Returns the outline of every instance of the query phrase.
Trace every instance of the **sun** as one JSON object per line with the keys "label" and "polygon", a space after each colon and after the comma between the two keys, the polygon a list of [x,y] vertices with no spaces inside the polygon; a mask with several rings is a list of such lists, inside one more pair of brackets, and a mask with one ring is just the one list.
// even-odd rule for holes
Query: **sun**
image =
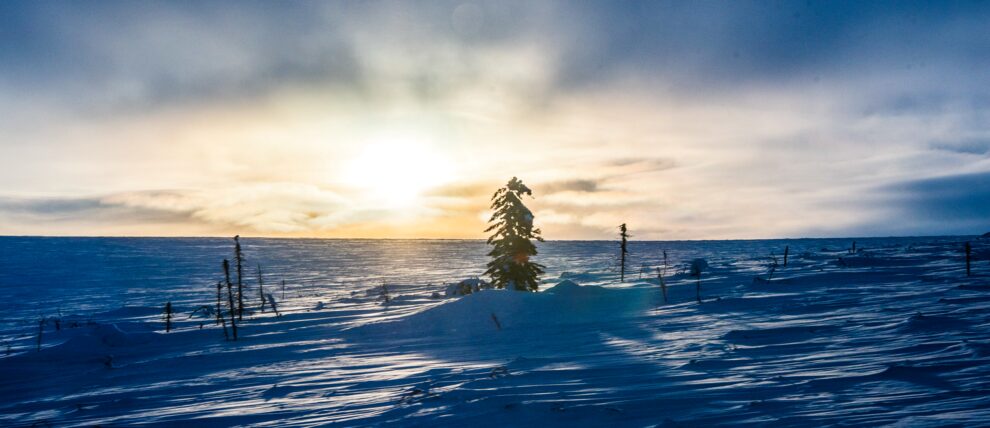
{"label": "sun", "polygon": [[347,184],[359,190],[364,198],[382,207],[402,207],[411,205],[428,189],[452,180],[453,169],[446,155],[422,139],[407,135],[379,135],[369,140],[358,154],[347,163],[343,178]]}

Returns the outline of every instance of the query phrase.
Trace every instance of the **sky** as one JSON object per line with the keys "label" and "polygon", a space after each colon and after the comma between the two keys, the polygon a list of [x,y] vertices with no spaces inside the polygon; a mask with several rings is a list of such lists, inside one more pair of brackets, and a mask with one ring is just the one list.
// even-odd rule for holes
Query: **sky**
{"label": "sky", "polygon": [[491,194],[515,175],[534,190],[527,202],[546,239],[614,239],[619,224],[626,223],[635,239],[702,239],[975,234],[990,230],[990,2],[730,1],[629,1],[191,2],[4,2],[0,11],[0,235],[224,236],[228,235],[355,238],[483,238]]}

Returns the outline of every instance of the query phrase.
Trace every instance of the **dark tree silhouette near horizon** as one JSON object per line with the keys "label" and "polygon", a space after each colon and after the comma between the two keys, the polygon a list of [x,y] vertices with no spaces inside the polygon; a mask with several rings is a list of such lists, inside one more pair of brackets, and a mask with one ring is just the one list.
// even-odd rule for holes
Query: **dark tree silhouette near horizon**
{"label": "dark tree silhouette near horizon", "polygon": [[233,286],[230,280],[229,269],[229,263],[227,259],[224,259],[222,264],[226,283],[228,291],[229,311],[232,332],[234,341],[236,341],[238,336],[237,333],[237,328],[235,320],[235,315],[236,309],[233,294]]}
{"label": "dark tree silhouette near horizon", "polygon": [[239,235],[235,235],[234,239],[235,243],[235,252],[234,256],[235,260],[237,279],[237,315],[238,321],[243,321],[243,279],[242,281],[243,273],[242,267],[243,259],[243,254],[241,250],[241,246],[239,240]]}
{"label": "dark tree silhouette near horizon", "polygon": [[624,223],[619,226],[621,242],[620,245],[620,282],[624,282],[624,277],[626,262],[626,257],[629,253],[627,247],[627,241],[630,235],[627,232],[627,225]]}
{"label": "dark tree silhouette near horizon", "polygon": [[486,242],[494,247],[488,254],[492,259],[487,265],[486,275],[491,277],[493,287],[498,288],[510,288],[522,291],[538,291],[539,276],[544,273],[544,266],[529,260],[537,254],[537,249],[531,240],[543,241],[540,230],[533,227],[533,214],[522,202],[522,195],[532,196],[532,191],[517,178],[513,177],[508,183],[493,194],[491,207],[493,213],[489,221],[490,225],[484,232],[494,232]]}

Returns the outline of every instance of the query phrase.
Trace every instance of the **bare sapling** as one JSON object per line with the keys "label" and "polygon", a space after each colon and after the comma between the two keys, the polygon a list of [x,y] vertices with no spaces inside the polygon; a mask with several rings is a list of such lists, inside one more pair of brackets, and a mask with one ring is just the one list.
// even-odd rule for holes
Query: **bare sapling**
{"label": "bare sapling", "polygon": [[276,302],[274,298],[271,294],[267,294],[267,301],[270,306],[275,314],[277,318],[280,318],[281,316],[278,310]]}
{"label": "bare sapling", "polygon": [[966,277],[971,276],[971,244],[967,241],[964,248],[965,252],[966,270]]}
{"label": "bare sapling", "polygon": [[170,301],[166,303],[164,310],[164,315],[166,323],[166,332],[169,333],[171,329],[172,317],[173,314],[171,302]]}
{"label": "bare sapling", "polygon": [[386,306],[390,304],[391,300],[391,299],[387,286],[387,284],[383,282],[382,286],[380,291],[379,298],[383,303]]}
{"label": "bare sapling", "polygon": [[281,281],[281,301],[285,302],[285,281],[283,278]]}
{"label": "bare sapling", "polygon": [[203,305],[198,307],[190,313],[187,319],[191,319],[198,314],[202,312],[203,316],[208,317],[215,317],[212,306],[207,305]]}
{"label": "bare sapling", "polygon": [[768,283],[771,281],[774,274],[778,267],[778,261],[776,255],[773,253],[771,253],[771,262],[768,273],[767,281]]}
{"label": "bare sapling", "polygon": [[223,259],[223,268],[228,291],[229,313],[233,340],[236,341],[238,336],[237,333],[237,328],[235,320],[236,314],[235,315],[236,309],[234,298],[233,286],[230,280],[229,267],[229,263],[227,259]]}
{"label": "bare sapling", "polygon": [[216,310],[217,324],[222,325],[224,333],[225,339],[229,341],[230,339],[224,316],[222,310],[222,293],[223,285],[221,281],[217,281],[217,299]]}
{"label": "bare sapling", "polygon": [[38,327],[37,339],[36,350],[39,351],[41,350],[42,339],[43,337],[44,328],[46,321],[43,316],[38,323],[39,329]]}
{"label": "bare sapling", "polygon": [[849,251],[849,254],[855,254],[856,252],[856,241],[853,241],[851,247]]}
{"label": "bare sapling", "polygon": [[257,266],[257,275],[259,290],[259,295],[261,302],[261,312],[265,311],[266,300],[266,296],[264,292],[263,285],[263,277],[261,267],[259,263]]}
{"label": "bare sapling", "polygon": [[217,297],[216,304],[216,324],[219,325],[223,322],[223,317],[221,309],[222,309],[222,295],[223,283],[219,280],[216,285],[216,292],[217,290],[216,297]]}
{"label": "bare sapling", "polygon": [[702,303],[701,294],[701,278],[703,270],[707,267],[707,263],[704,259],[698,258],[693,260],[690,266],[690,276],[696,277],[696,298],[698,303]]}
{"label": "bare sapling", "polygon": [[620,241],[620,282],[624,282],[624,277],[626,262],[626,257],[628,253],[627,246],[627,240],[629,236],[627,232],[627,225],[624,223],[619,226],[621,243]]}
{"label": "bare sapling", "polygon": [[241,246],[239,240],[239,235],[235,235],[234,239],[235,243],[235,259],[237,279],[237,313],[238,321],[242,321],[243,317],[243,272],[242,268],[243,262],[243,254],[241,250]]}
{"label": "bare sapling", "polygon": [[788,261],[789,250],[789,246],[785,246],[785,248],[783,256],[783,267],[787,267]]}
{"label": "bare sapling", "polygon": [[501,330],[502,328],[501,324],[494,312],[492,312],[491,315],[491,317],[496,326],[498,330]]}

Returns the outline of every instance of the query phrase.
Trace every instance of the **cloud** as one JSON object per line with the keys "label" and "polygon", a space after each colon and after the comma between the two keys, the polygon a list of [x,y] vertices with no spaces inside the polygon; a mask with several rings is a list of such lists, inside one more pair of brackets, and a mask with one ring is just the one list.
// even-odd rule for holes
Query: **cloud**
{"label": "cloud", "polygon": [[0,229],[0,233],[13,234],[34,233],[44,235],[46,230],[58,230],[60,225],[77,226],[81,223],[108,225],[113,224],[141,225],[162,224],[187,225],[190,220],[189,213],[179,211],[158,209],[150,207],[127,206],[106,201],[101,198],[24,198],[2,197],[0,201],[0,224],[5,225]]}
{"label": "cloud", "polygon": [[146,224],[167,222],[174,223],[189,223],[212,227],[215,231],[244,230],[259,233],[286,233],[319,231],[374,219],[373,213],[345,209],[346,201],[333,192],[310,185],[287,183],[248,185],[215,191],[197,190],[177,190],[128,192],[90,198],[0,198],[0,216],[9,218],[15,223],[52,222],[76,222],[97,219],[102,223]]}
{"label": "cloud", "polygon": [[954,141],[938,141],[931,143],[931,147],[936,150],[946,151],[971,155],[985,155],[990,154],[990,139],[965,139]]}
{"label": "cloud", "polygon": [[[643,237],[674,238],[761,237],[850,233],[886,213],[901,220],[900,234],[953,229],[938,222],[971,221],[932,211],[938,206],[983,198],[978,181],[956,181],[954,202],[939,199],[916,179],[990,170],[986,123],[990,123],[990,66],[987,3],[739,2],[427,2],[293,3],[140,3],[111,1],[85,5],[26,2],[0,2],[0,180],[12,198],[0,204],[6,233],[45,231],[45,221],[103,232],[113,222],[151,229],[173,225],[202,233],[240,229],[284,235],[369,233],[387,227],[414,236],[417,231],[476,238],[477,213],[486,207],[491,192],[515,174],[536,190],[533,206],[547,218],[547,237],[610,237],[615,222],[629,221]],[[432,152],[455,160],[444,184],[421,195],[415,207],[378,208],[341,182],[353,153],[381,133],[422,136]]]}
{"label": "cloud", "polygon": [[551,182],[538,185],[535,187],[539,194],[548,195],[567,191],[592,193],[598,191],[600,185],[598,181],[586,179],[577,179],[575,180],[570,180]]}
{"label": "cloud", "polygon": [[911,181],[890,186],[893,207],[903,210],[904,217],[930,225],[932,230],[941,233],[961,233],[965,234],[982,233],[990,229],[990,172],[984,172],[940,177]]}

